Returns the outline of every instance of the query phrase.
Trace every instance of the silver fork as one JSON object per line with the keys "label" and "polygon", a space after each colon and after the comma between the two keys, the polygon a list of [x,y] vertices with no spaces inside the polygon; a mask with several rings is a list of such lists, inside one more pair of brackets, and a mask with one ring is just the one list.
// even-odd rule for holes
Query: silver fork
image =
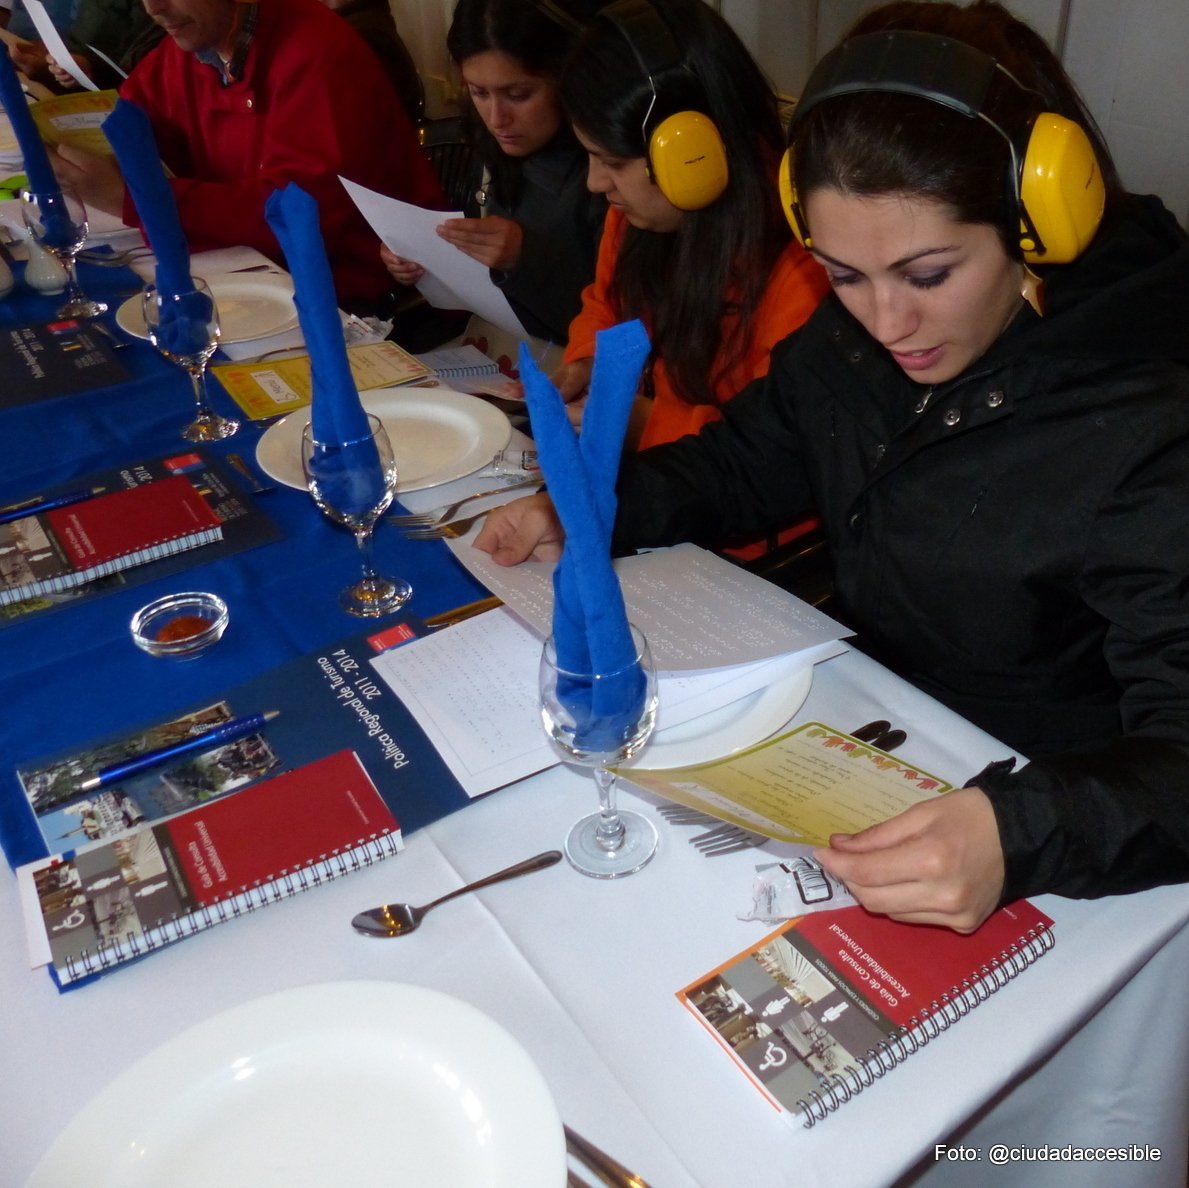
{"label": "silver fork", "polygon": [[732,825],[728,830],[712,839],[700,841],[695,838],[689,840],[702,855],[709,857],[724,855],[762,846],[769,839],[765,836],[747,831]]}
{"label": "silver fork", "polygon": [[421,526],[417,525],[397,525],[398,529],[407,540],[427,540],[456,538],[466,534],[472,526],[494,509],[486,509],[471,516],[455,520],[445,524]]}
{"label": "silver fork", "polygon": [[760,846],[767,840],[765,836],[728,823],[724,823],[704,833],[690,838],[689,842],[705,856],[714,856]]}
{"label": "silver fork", "polygon": [[440,528],[450,522],[459,509],[470,502],[539,485],[542,480],[538,474],[505,486],[467,496],[448,504],[425,512],[393,514],[386,517],[391,523],[404,528]]}
{"label": "silver fork", "polygon": [[149,247],[141,247],[112,252],[105,252],[93,249],[85,249],[79,253],[77,259],[89,264],[112,267],[121,267],[133,261],[152,254]]}
{"label": "silver fork", "polygon": [[701,811],[676,804],[659,805],[657,811],[667,820],[676,825],[709,825],[709,829],[688,839],[689,843],[706,856],[725,854],[759,846],[768,840],[765,836],[722,821]]}

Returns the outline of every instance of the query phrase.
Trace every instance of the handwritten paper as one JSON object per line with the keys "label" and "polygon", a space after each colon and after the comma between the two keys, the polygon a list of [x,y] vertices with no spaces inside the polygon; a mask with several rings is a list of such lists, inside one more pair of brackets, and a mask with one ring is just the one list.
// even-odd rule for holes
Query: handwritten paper
{"label": "handwritten paper", "polygon": [[[684,544],[614,561],[631,621],[646,635],[658,671],[695,671],[768,659],[839,640],[852,632],[795,596],[698,546]],[[478,525],[464,537],[446,541],[452,552],[472,574],[544,637],[552,629],[552,564],[528,563],[509,568],[495,564],[487,554],[471,547]]]}
{"label": "handwritten paper", "polygon": [[[508,609],[502,608],[472,618],[383,654],[370,661],[382,679],[404,702],[469,796],[476,796],[560,762],[560,758],[547,741],[541,721],[538,673],[543,639]],[[805,667],[834,649],[825,649],[698,673],[659,674],[657,731],[682,724],[782,680],[792,670]]]}

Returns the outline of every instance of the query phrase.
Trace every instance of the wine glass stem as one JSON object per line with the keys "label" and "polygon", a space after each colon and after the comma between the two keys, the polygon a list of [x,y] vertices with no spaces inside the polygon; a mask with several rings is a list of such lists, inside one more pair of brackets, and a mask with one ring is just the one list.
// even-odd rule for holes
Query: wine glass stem
{"label": "wine glass stem", "polygon": [[601,765],[594,768],[594,778],[599,795],[600,807],[600,820],[596,830],[596,842],[604,851],[612,852],[620,848],[624,842],[625,828],[619,816],[615,800],[617,773]]}
{"label": "wine glass stem", "polygon": [[67,282],[68,303],[80,303],[86,299],[77,278],[77,268],[74,252],[69,252],[59,257],[65,270]]}
{"label": "wine glass stem", "polygon": [[366,586],[375,582],[377,577],[374,565],[373,552],[373,525],[355,527],[354,532],[355,540],[359,550],[362,569],[362,581]]}
{"label": "wine glass stem", "polygon": [[209,420],[212,415],[206,401],[205,376],[205,367],[200,367],[196,369],[188,369],[196,405],[197,416],[199,420]]}

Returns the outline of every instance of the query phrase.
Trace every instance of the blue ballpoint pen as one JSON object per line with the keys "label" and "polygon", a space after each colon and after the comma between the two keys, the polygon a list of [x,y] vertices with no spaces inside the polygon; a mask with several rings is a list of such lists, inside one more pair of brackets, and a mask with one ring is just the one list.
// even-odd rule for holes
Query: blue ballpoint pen
{"label": "blue ballpoint pen", "polygon": [[40,496],[0,508],[0,524],[9,522],[16,519],[27,517],[89,499],[104,492],[102,487],[91,487],[65,492],[56,496]]}
{"label": "blue ballpoint pen", "polygon": [[279,711],[272,710],[234,719],[214,728],[203,731],[175,744],[150,751],[131,759],[105,767],[77,784],[78,792],[87,793],[121,780],[148,768],[162,764],[193,751],[210,749],[236,740],[259,730],[279,715]]}

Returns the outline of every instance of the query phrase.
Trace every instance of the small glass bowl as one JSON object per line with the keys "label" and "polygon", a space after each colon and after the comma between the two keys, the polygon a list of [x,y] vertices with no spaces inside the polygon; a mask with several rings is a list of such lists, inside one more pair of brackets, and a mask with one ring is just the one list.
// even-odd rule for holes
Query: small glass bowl
{"label": "small glass bowl", "polygon": [[229,620],[229,611],[224,601],[215,594],[207,592],[186,592],[167,595],[144,606],[132,617],[130,627],[133,639],[137,646],[151,655],[159,657],[190,658],[196,656],[214,644],[222,637]]}

